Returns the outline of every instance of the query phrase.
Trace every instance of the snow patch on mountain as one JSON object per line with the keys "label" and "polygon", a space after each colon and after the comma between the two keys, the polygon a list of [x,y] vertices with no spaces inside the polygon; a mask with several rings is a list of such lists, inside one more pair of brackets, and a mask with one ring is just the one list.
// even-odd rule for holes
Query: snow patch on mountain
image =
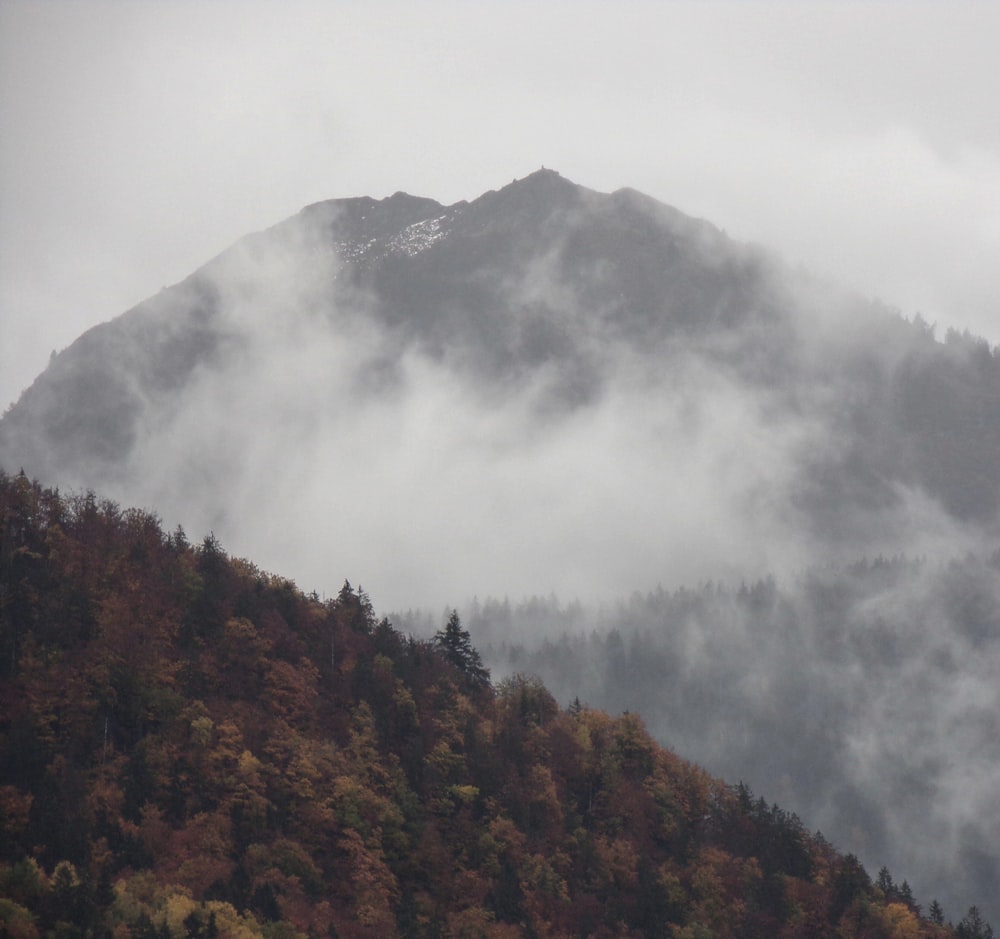
{"label": "snow patch on mountain", "polygon": [[352,262],[375,260],[392,255],[410,257],[416,256],[444,239],[448,233],[447,223],[453,219],[449,212],[436,217],[422,220],[408,225],[388,237],[373,237],[355,240],[337,241],[333,244],[334,251],[341,260]]}
{"label": "snow patch on mountain", "polygon": [[447,229],[443,225],[451,218],[447,213],[442,216],[417,222],[407,226],[389,240],[387,246],[388,250],[396,254],[412,257],[431,247],[447,235]]}
{"label": "snow patch on mountain", "polygon": [[348,261],[357,261],[366,257],[369,253],[371,248],[378,243],[378,238],[372,238],[362,241],[341,241],[333,243],[336,254],[343,260]]}

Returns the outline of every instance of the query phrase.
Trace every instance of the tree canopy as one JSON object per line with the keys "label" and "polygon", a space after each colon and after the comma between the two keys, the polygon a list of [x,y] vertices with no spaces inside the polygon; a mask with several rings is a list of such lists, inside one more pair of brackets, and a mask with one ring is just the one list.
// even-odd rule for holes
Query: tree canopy
{"label": "tree canopy", "polygon": [[580,705],[563,711],[537,678],[517,674],[493,686],[456,614],[429,644],[398,633],[350,584],[326,604],[245,560],[230,558],[214,537],[197,546],[163,532],[156,517],[86,495],[66,498],[27,479],[0,474],[0,932],[24,939],[113,936],[117,939],[371,937],[596,937],[817,937],[821,939],[992,936],[976,910],[954,930],[901,896],[886,897],[855,859],[808,832],[799,819],[657,746],[636,714],[614,716]]}

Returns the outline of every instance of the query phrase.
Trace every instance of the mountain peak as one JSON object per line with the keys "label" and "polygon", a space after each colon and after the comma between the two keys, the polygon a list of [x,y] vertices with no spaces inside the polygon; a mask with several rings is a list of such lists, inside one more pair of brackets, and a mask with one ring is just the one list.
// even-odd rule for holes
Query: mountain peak
{"label": "mountain peak", "polygon": [[556,171],[543,167],[526,176],[514,179],[498,190],[490,190],[470,203],[477,213],[484,212],[492,217],[504,217],[522,222],[532,219],[540,220],[548,216],[551,211],[575,206],[587,190],[562,176]]}
{"label": "mountain peak", "polygon": [[[542,180],[562,180],[563,178],[557,170],[547,168],[543,165],[537,170],[527,175],[523,180],[533,180],[537,181]],[[564,180],[564,182],[574,185],[569,180]]]}
{"label": "mountain peak", "polygon": [[570,180],[561,176],[558,171],[542,166],[541,168],[519,179],[515,178],[508,186],[504,187],[501,191],[513,190],[539,192],[577,192],[582,188]]}

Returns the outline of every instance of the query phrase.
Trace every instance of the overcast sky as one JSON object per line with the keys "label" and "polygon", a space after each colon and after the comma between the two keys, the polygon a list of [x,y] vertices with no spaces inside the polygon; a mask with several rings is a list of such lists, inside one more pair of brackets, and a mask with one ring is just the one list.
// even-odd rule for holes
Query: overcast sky
{"label": "overcast sky", "polygon": [[45,367],[50,352],[185,275],[245,233],[271,225],[313,201],[357,195],[388,196],[399,189],[447,202],[471,198],[545,165],[599,191],[631,186],[823,273],[944,327],[958,324],[1000,343],[1000,3],[514,2],[272,2],[0,0],[0,408],[8,403]]}

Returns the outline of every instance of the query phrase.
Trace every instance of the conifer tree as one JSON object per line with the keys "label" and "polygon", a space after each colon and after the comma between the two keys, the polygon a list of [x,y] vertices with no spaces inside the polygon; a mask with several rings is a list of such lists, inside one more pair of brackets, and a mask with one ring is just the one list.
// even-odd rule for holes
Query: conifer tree
{"label": "conifer tree", "polygon": [[484,666],[480,655],[472,644],[469,632],[463,628],[457,611],[453,610],[444,628],[436,633],[433,639],[434,646],[444,657],[461,671],[477,686],[488,686],[490,679],[489,669]]}
{"label": "conifer tree", "polygon": [[994,933],[989,923],[984,920],[977,906],[972,906],[957,927],[956,934],[960,939],[994,939]]}

